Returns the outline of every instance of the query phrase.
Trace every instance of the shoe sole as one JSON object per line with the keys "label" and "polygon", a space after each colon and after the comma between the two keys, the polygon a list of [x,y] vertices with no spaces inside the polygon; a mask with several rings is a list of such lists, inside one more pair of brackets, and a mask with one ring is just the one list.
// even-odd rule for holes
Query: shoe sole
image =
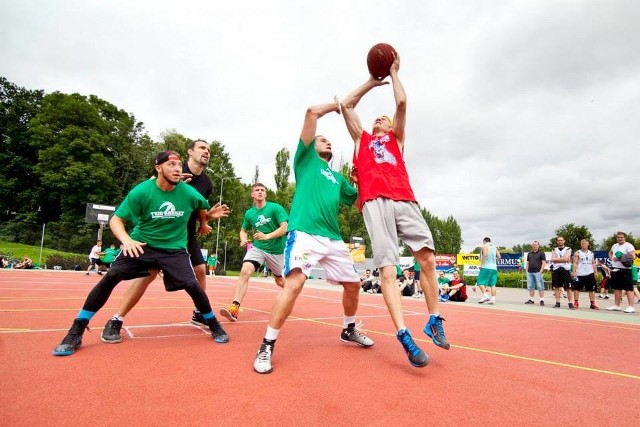
{"label": "shoe sole", "polygon": [[273,368],[270,369],[266,371],[261,371],[257,370],[254,366],[254,371],[259,374],[268,374],[272,372],[273,370]]}
{"label": "shoe sole", "polygon": [[433,343],[437,346],[446,350],[450,350],[450,344],[448,343],[444,344],[438,342],[436,337],[435,336],[430,330],[430,329],[425,327],[425,329],[423,329],[423,332],[432,339]]}
{"label": "shoe sole", "polygon": [[209,330],[209,326],[206,324],[199,322],[195,320],[191,320],[191,322],[192,324],[203,328]]}
{"label": "shoe sole", "polygon": [[61,352],[56,352],[54,351],[53,350],[52,355],[57,356],[68,356],[74,354],[75,350],[69,350],[71,351]]}
{"label": "shoe sole", "polygon": [[222,316],[233,322],[237,322],[237,318],[233,316],[233,315],[230,311],[225,308],[221,308],[219,311]]}
{"label": "shoe sole", "polygon": [[101,336],[101,341],[105,343],[111,344],[115,344],[123,342],[121,337],[117,340],[108,340],[102,337]]}
{"label": "shoe sole", "polygon": [[373,343],[369,345],[366,345],[356,341],[349,340],[343,339],[341,336],[340,339],[343,342],[348,343],[352,343],[356,344],[361,347],[365,348],[369,348],[373,346],[375,344]]}
{"label": "shoe sole", "polygon": [[228,337],[224,339],[215,338],[215,337],[213,338],[216,343],[219,343],[224,344],[229,342],[229,338]]}

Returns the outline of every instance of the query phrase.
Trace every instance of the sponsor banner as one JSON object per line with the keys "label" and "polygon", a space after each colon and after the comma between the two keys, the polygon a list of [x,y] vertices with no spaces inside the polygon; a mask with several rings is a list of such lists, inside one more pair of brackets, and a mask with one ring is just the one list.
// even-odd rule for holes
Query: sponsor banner
{"label": "sponsor banner", "polygon": [[365,248],[367,247],[359,242],[354,243],[345,243],[354,262],[355,263],[365,263]]}
{"label": "sponsor banner", "polygon": [[472,265],[479,266],[480,264],[480,254],[470,253],[459,253],[461,254],[457,254],[457,264],[466,266],[467,265]]}
{"label": "sponsor banner", "polygon": [[521,268],[522,258],[522,254],[519,253],[515,254],[501,254],[501,259],[497,260],[497,266],[498,270],[517,270]]}
{"label": "sponsor banner", "polygon": [[466,276],[477,276],[479,275],[480,267],[477,265],[465,264],[463,270],[463,275]]}
{"label": "sponsor banner", "polygon": [[435,257],[436,264],[436,268],[440,267],[444,268],[448,268],[453,267],[456,263],[456,256],[452,254],[436,254]]}

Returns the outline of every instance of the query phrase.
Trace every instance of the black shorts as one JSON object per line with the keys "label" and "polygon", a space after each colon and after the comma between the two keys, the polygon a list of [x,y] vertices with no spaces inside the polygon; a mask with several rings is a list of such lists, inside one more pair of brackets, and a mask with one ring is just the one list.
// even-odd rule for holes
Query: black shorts
{"label": "black shorts", "polygon": [[554,268],[552,272],[552,287],[555,288],[563,287],[571,289],[571,279],[569,271],[561,267],[557,268]]}
{"label": "black shorts", "polygon": [[94,265],[100,266],[105,264],[98,258],[90,258],[90,266],[96,266]]}
{"label": "black shorts", "polygon": [[187,250],[190,256],[192,266],[197,266],[206,263],[198,243],[195,237],[189,237],[187,244]]}
{"label": "black shorts", "polygon": [[144,252],[138,258],[125,255],[121,253],[111,266],[110,272],[118,273],[122,276],[122,280],[127,280],[149,276],[149,269],[159,269],[163,271],[163,279],[166,290],[171,292],[183,289],[190,285],[199,286],[191,262],[189,254],[186,249],[178,250],[165,250],[146,246],[143,248]]}
{"label": "black shorts", "polygon": [[597,286],[596,283],[595,274],[594,273],[584,276],[577,276],[578,281],[573,283],[573,289],[579,291],[584,290],[588,292],[594,292]]}
{"label": "black shorts", "polygon": [[421,270],[418,270],[414,272],[414,281],[417,282],[419,281],[420,277]]}
{"label": "black shorts", "polygon": [[622,268],[618,269],[613,269],[611,273],[611,277],[608,281],[608,284],[611,289],[618,290],[631,291],[633,290],[632,273],[630,268]]}

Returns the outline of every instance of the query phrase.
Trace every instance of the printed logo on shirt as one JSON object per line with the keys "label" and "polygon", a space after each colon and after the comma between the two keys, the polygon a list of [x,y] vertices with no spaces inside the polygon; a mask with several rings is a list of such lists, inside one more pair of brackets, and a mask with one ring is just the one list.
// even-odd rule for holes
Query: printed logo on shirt
{"label": "printed logo on shirt", "polygon": [[397,163],[396,157],[387,150],[386,145],[390,140],[390,136],[386,134],[381,137],[375,137],[371,141],[368,148],[373,150],[374,158],[375,162],[379,164],[382,163],[389,163],[395,166]]}
{"label": "printed logo on shirt", "polygon": [[254,225],[255,228],[265,225],[271,222],[271,218],[265,218],[262,214],[258,216],[258,220]]}
{"label": "printed logo on shirt", "polygon": [[154,219],[167,219],[178,218],[184,216],[184,211],[177,211],[173,203],[169,202],[164,202],[159,207],[158,211],[152,211],[150,216]]}
{"label": "printed logo on shirt", "polygon": [[322,169],[320,170],[321,174],[325,176],[327,179],[331,181],[335,184],[337,184],[337,181],[330,168],[326,168],[328,169]]}

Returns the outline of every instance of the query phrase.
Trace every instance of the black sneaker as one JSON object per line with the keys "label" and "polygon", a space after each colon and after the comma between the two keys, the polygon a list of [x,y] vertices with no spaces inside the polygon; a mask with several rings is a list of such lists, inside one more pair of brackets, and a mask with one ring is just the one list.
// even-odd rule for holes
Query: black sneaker
{"label": "black sneaker", "polygon": [[123,321],[111,318],[107,323],[104,328],[101,336],[101,340],[106,343],[118,343],[122,342],[122,338],[120,332],[122,327]]}
{"label": "black sneaker", "polygon": [[531,299],[529,299],[529,300],[524,303],[526,304],[534,304],[534,301]]}
{"label": "black sneaker", "polygon": [[209,329],[207,322],[204,318],[201,313],[195,310],[194,309],[192,316],[191,323],[195,325]]}
{"label": "black sneaker", "polygon": [[543,300],[540,300],[540,306],[544,306],[545,305]]}
{"label": "black sneaker", "polygon": [[568,303],[568,308],[572,310],[574,309],[574,307],[573,303]]}
{"label": "black sneaker", "polygon": [[56,356],[65,356],[72,355],[76,349],[80,347],[82,343],[82,337],[85,329],[89,329],[88,326],[89,321],[85,319],[75,319],[70,329],[65,337],[59,345],[53,350],[52,354]]}
{"label": "black sneaker", "polygon": [[229,341],[229,337],[215,317],[207,320],[206,321],[209,328],[212,336],[215,342],[220,343],[226,343]]}
{"label": "black sneaker", "polygon": [[343,329],[340,337],[341,341],[346,342],[354,342],[360,346],[365,347],[370,347],[374,345],[374,341],[369,338],[364,334],[356,328],[355,323],[350,323],[347,328]]}
{"label": "black sneaker", "polygon": [[560,308],[560,302],[556,302],[554,306],[554,308]]}
{"label": "black sneaker", "polygon": [[403,329],[397,332],[397,339],[399,340],[403,347],[411,364],[416,367],[424,367],[429,363],[429,359],[427,354],[421,349],[417,346],[412,338],[408,329]]}
{"label": "black sneaker", "polygon": [[268,342],[263,340],[254,362],[254,370],[258,373],[263,374],[267,374],[272,372],[273,368],[271,362],[272,355],[274,350],[275,342]]}

